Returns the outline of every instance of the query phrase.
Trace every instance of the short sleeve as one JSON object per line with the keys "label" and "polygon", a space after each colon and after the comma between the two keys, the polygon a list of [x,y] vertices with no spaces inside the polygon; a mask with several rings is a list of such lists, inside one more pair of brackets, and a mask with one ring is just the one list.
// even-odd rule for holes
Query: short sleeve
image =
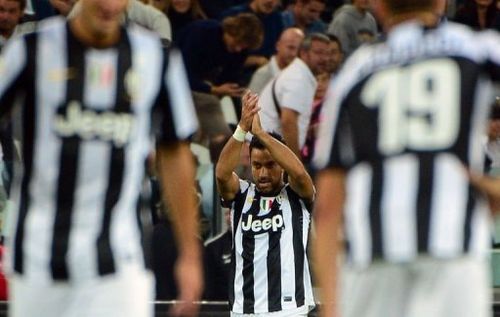
{"label": "short sleeve", "polygon": [[0,116],[2,116],[10,111],[14,103],[16,96],[25,85],[23,78],[23,75],[28,65],[26,38],[15,38],[8,42],[4,48],[0,57]]}
{"label": "short sleeve", "polygon": [[160,88],[160,92],[155,104],[155,108],[161,110],[161,119],[157,139],[161,143],[168,143],[187,140],[198,130],[198,123],[195,111],[192,97],[187,79],[181,54],[176,49],[172,50],[166,50],[166,59],[164,75],[162,84]]}

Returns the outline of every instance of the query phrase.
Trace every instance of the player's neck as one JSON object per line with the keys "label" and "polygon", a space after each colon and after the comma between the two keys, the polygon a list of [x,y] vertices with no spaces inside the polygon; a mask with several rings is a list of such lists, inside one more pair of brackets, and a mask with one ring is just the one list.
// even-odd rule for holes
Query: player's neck
{"label": "player's neck", "polygon": [[110,47],[114,45],[119,42],[120,36],[120,26],[118,25],[115,31],[111,32],[93,32],[91,26],[90,27],[80,15],[69,21],[71,31],[72,31],[75,37],[85,45],[90,47],[101,48],[105,48]]}
{"label": "player's neck", "polygon": [[439,22],[439,16],[432,12],[424,11],[420,11],[422,12],[402,13],[393,15],[388,18],[384,28],[388,31],[399,24],[403,23],[407,21],[412,21],[410,20],[418,21],[425,26],[432,27],[436,26]]}

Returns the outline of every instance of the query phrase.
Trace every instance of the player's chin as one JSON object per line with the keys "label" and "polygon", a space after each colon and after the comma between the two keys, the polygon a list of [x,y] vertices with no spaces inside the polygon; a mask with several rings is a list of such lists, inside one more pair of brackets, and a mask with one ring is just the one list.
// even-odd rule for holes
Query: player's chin
{"label": "player's chin", "polygon": [[274,192],[272,184],[267,182],[260,182],[256,184],[257,188],[261,193],[265,193],[265,194]]}

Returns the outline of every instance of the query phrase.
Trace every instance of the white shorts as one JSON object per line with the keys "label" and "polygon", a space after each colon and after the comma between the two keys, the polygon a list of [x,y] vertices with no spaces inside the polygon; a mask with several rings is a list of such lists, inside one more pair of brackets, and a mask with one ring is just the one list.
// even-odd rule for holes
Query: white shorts
{"label": "white shorts", "polygon": [[341,316],[346,317],[450,317],[482,317],[491,316],[491,292],[488,262],[468,257],[450,260],[440,260],[423,257],[411,263],[403,264],[375,263],[363,270],[348,268],[342,269],[341,286]]}
{"label": "white shorts", "polygon": [[150,272],[132,270],[124,274],[112,275],[77,284],[57,283],[42,286],[31,282],[20,276],[13,276],[9,285],[10,299],[9,316],[16,317],[90,317],[152,317],[154,312],[154,278]]}
{"label": "white shorts", "polygon": [[274,312],[262,313],[251,314],[247,314],[231,312],[231,317],[307,317],[309,310],[312,310],[306,305],[293,309],[291,309]]}

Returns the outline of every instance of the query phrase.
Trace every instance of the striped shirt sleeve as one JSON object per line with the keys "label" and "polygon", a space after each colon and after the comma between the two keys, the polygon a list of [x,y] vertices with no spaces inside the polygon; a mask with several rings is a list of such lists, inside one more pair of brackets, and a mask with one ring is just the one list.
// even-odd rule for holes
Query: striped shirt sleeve
{"label": "striped shirt sleeve", "polygon": [[28,65],[27,60],[28,62],[27,54],[28,55],[26,42],[24,38],[15,38],[8,42],[7,45],[3,48],[2,55],[0,55],[0,117],[2,117],[6,114],[9,113],[14,104],[16,98],[26,85],[25,75]]}

